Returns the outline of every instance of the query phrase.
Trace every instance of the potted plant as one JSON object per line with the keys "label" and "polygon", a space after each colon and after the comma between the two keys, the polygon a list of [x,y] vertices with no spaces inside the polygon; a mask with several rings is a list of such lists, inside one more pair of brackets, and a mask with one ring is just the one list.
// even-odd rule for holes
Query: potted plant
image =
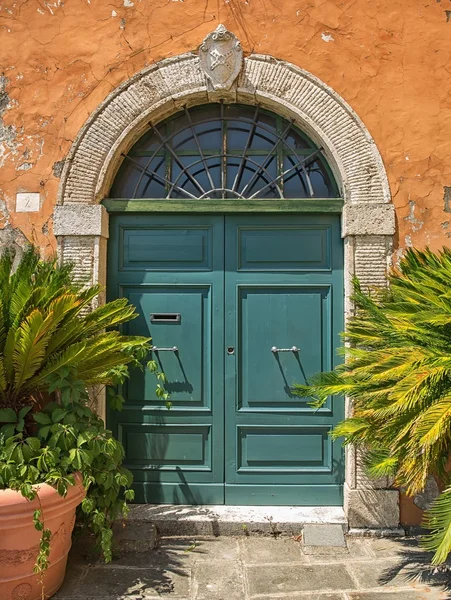
{"label": "potted plant", "polygon": [[451,551],[451,294],[451,251],[446,249],[438,253],[409,249],[400,262],[398,269],[390,274],[388,289],[363,291],[358,281],[354,282],[354,315],[349,319],[344,337],[348,346],[342,350],[346,359],[334,372],[319,374],[306,385],[295,386],[294,393],[316,397],[313,406],[320,407],[330,395],[345,395],[353,400],[353,415],[335,428],[334,437],[343,436],[346,444],[353,444],[361,449],[369,475],[376,478],[386,475],[392,478],[396,487],[403,488],[408,495],[413,496],[423,491],[429,478],[434,477],[440,482],[441,492],[424,516],[424,525],[432,531],[423,538],[424,547],[435,552],[431,564],[443,564]]}
{"label": "potted plant", "polygon": [[[140,366],[149,349],[149,338],[122,335],[116,328],[136,316],[135,310],[126,299],[119,299],[90,310],[100,290],[99,286],[82,287],[71,279],[71,266],[57,264],[55,259],[41,261],[34,249],[29,249],[13,270],[13,257],[7,251],[0,259],[0,597],[4,600],[40,600],[55,593],[63,581],[77,504],[81,506],[79,515],[93,531],[106,561],[111,560],[112,522],[127,513],[126,501],[133,499],[131,473],[121,465],[125,451],[92,408],[88,390],[93,386],[115,386],[125,381],[130,366]],[[117,408],[124,400],[109,387],[108,399]]]}

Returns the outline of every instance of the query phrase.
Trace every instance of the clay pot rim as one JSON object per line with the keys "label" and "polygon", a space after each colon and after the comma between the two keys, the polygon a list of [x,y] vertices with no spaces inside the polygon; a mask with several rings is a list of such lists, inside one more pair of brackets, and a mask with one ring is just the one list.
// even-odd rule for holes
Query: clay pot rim
{"label": "clay pot rim", "polygon": [[38,483],[32,485],[33,489],[38,489],[38,497],[31,501],[26,498],[18,491],[7,488],[0,491],[0,522],[10,519],[13,514],[16,516],[21,513],[27,516],[37,509],[43,504],[47,511],[61,504],[67,504],[67,502],[78,504],[86,493],[82,483],[83,477],[79,471],[72,473],[75,479],[75,485],[68,488],[67,494],[64,498],[58,494],[56,488],[46,483]]}

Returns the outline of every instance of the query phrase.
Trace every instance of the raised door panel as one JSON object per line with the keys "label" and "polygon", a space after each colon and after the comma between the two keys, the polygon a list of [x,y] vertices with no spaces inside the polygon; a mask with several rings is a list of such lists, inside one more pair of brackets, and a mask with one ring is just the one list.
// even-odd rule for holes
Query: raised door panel
{"label": "raised door panel", "polygon": [[[306,398],[300,398],[292,393],[292,386],[297,383],[307,383],[311,375],[331,368],[331,286],[256,286],[241,286],[237,288],[238,347],[237,352],[237,406],[239,411],[270,411],[291,410],[313,412]],[[288,350],[294,346],[299,350],[294,352]],[[327,405],[320,410],[327,411]]]}
{"label": "raised door panel", "polygon": [[[152,358],[166,375],[167,381],[165,388],[170,393],[173,406],[172,411],[182,410],[211,410],[211,379],[212,329],[211,286],[168,285],[152,286],[146,285],[139,288],[124,288],[124,294],[138,309],[139,317],[129,324],[129,333],[135,335],[145,335],[152,338],[152,344],[158,348],[170,348],[177,347],[177,351],[165,350],[152,352]],[[158,408],[162,406],[162,401],[157,398],[155,393],[156,385],[155,375],[147,370],[142,373],[134,373],[127,385],[127,394],[128,402],[135,405]]]}
{"label": "raised door panel", "polygon": [[170,270],[183,271],[212,270],[212,229],[208,227],[163,225],[158,226],[144,227],[122,227],[120,240],[121,248],[121,270]]}

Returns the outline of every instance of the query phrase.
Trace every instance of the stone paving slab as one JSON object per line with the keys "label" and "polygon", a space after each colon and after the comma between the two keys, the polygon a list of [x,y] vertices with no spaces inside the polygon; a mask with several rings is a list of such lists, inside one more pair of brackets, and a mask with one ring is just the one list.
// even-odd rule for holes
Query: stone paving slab
{"label": "stone paving slab", "polygon": [[268,591],[284,593],[302,591],[331,591],[353,589],[358,589],[348,572],[340,565],[300,565],[295,568],[293,566],[277,565],[273,566],[266,565],[262,566],[247,566],[247,575],[249,583],[249,596],[268,594]]}
{"label": "stone paving slab", "polygon": [[283,600],[281,599],[299,600],[348,600],[344,593],[315,593],[310,592],[306,593],[301,593],[299,594],[295,593],[294,595],[290,594],[289,596],[284,595],[282,596],[278,595],[264,596],[264,600]]}
{"label": "stone paving slab", "polygon": [[347,594],[347,600],[446,600],[449,596],[439,591],[430,589],[425,591],[399,590],[388,592],[355,592]]}
{"label": "stone paving slab", "polygon": [[320,525],[316,524],[305,524],[303,531],[303,544],[306,546],[337,547],[346,547],[343,530],[341,526],[336,524],[324,524]]}
{"label": "stone paving slab", "polygon": [[357,539],[347,538],[347,548],[318,545],[316,555],[305,554],[298,538],[242,537],[180,537],[160,539],[152,551],[123,551],[112,563],[105,565],[92,559],[87,544],[76,544],[70,556],[67,576],[63,588],[54,596],[54,600],[153,600],[160,597],[169,600],[424,600],[451,600],[451,570],[437,573],[430,569],[430,555],[423,552],[414,540]]}
{"label": "stone paving slab", "polygon": [[245,586],[243,574],[238,561],[225,561],[211,562],[203,561],[195,565],[193,575],[193,589],[195,600],[242,600],[246,597],[245,590]]}
{"label": "stone paving slab", "polygon": [[269,563],[267,564],[282,563],[305,563],[307,560],[302,552],[299,544],[290,539],[285,538],[277,539],[260,537],[262,538],[253,538],[251,543],[247,538],[240,539],[240,547],[242,559],[245,564],[251,565]]}

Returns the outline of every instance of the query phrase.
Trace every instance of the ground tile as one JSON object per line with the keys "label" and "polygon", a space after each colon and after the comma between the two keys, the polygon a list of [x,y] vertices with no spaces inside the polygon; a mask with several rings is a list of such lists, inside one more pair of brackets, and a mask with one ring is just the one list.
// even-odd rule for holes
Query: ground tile
{"label": "ground tile", "polygon": [[335,564],[319,565],[306,566],[300,565],[295,567],[279,565],[275,566],[251,566],[247,567],[250,595],[270,593],[283,593],[309,591],[337,591],[345,589],[355,589],[356,587],[352,579],[342,565]]}
{"label": "ground tile", "polygon": [[304,594],[290,594],[289,599],[283,595],[274,596],[274,595],[263,596],[258,600],[345,600],[345,595],[342,593],[313,593],[309,592],[307,596],[304,592]]}
{"label": "ground tile", "polygon": [[306,560],[301,551],[300,543],[290,538],[279,538],[279,539],[259,537],[250,537],[240,539],[241,550],[244,564],[280,563],[295,562],[305,562]]}
{"label": "ground tile", "polygon": [[141,569],[112,566],[92,568],[78,585],[75,591],[78,597],[85,598],[91,596],[98,598],[106,597],[112,599],[119,600],[123,598],[152,598],[170,594],[172,599],[189,596],[189,578],[190,572],[186,568],[172,571],[167,567]]}
{"label": "ground tile", "polygon": [[327,546],[334,547],[346,547],[346,544],[342,526],[338,524],[306,524],[303,529],[303,543],[307,546],[319,546],[323,547]]}
{"label": "ground tile", "polygon": [[432,587],[437,586],[444,582],[449,581],[449,575],[445,573],[440,573],[436,575],[431,575],[429,570],[419,563],[412,561],[408,563],[402,560],[394,560],[387,561],[374,560],[368,563],[364,562],[352,562],[346,563],[346,567],[357,582],[359,588],[376,588],[385,586],[390,587],[395,586],[421,589],[430,583]]}
{"label": "ground tile", "polygon": [[188,538],[162,538],[157,550],[157,554],[167,555],[178,553],[182,556],[184,561],[187,559],[191,559],[195,561],[207,560],[211,561],[220,560],[237,560],[239,551],[238,540],[233,537],[192,537]]}
{"label": "ground tile", "polygon": [[411,538],[397,538],[393,539],[387,538],[375,538],[371,539],[360,540],[367,546],[370,553],[371,553],[378,558],[386,558],[402,554],[418,552],[425,552],[419,547],[418,540]]}
{"label": "ground tile", "polygon": [[424,591],[402,590],[398,590],[390,592],[356,592],[348,593],[349,600],[447,600],[451,597],[444,592],[429,588]]}
{"label": "ground tile", "polygon": [[370,553],[366,544],[361,540],[351,539],[347,538],[347,548],[327,547],[314,547],[310,546],[302,548],[303,553],[308,555],[310,563],[330,563],[335,562],[340,563],[352,561],[369,561],[374,560],[374,555]]}
{"label": "ground tile", "polygon": [[239,561],[222,561],[212,562],[202,561],[194,565],[193,572],[193,582],[194,598],[197,600],[241,600],[245,599],[244,584]]}

